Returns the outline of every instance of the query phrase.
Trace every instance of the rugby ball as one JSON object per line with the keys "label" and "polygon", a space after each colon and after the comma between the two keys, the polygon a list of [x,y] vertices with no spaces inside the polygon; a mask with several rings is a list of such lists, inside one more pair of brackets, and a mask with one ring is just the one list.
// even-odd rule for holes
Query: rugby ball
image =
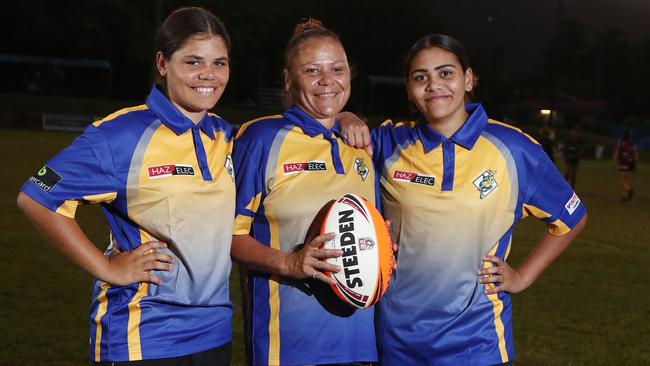
{"label": "rugby ball", "polygon": [[375,206],[363,198],[353,194],[347,194],[327,204],[330,206],[322,221],[321,234],[332,232],[336,234],[336,238],[325,243],[323,248],[332,249],[341,249],[343,253],[342,257],[330,258],[326,262],[340,266],[341,270],[337,273],[327,272],[325,273],[336,281],[331,287],[340,299],[358,308],[368,308],[377,302],[388,288],[392,271],[393,258],[390,234],[383,218]]}

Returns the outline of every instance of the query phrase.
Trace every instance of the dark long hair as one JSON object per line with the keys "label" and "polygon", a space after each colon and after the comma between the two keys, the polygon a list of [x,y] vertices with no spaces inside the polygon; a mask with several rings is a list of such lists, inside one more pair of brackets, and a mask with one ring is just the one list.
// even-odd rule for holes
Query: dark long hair
{"label": "dark long hair", "polygon": [[[431,34],[419,39],[410,49],[405,57],[404,68],[405,77],[408,79],[411,64],[416,55],[423,50],[433,48],[439,48],[454,54],[461,66],[464,73],[471,67],[468,54],[463,46],[459,41],[452,37],[444,34]],[[470,101],[473,96],[473,88],[472,91],[466,93],[465,97],[466,101]],[[476,86],[478,81],[478,76],[473,72],[473,86]]]}
{"label": "dark long hair", "polygon": [[[229,54],[230,52],[231,44],[229,35],[221,20],[208,10],[200,7],[184,7],[176,10],[169,15],[158,30],[155,37],[154,44],[155,54],[160,51],[165,59],[170,59],[173,53],[183,46],[188,39],[197,34],[206,35],[214,35],[219,36],[223,39]],[[156,73],[155,83],[161,87],[163,91],[166,91],[166,81],[164,77]]]}

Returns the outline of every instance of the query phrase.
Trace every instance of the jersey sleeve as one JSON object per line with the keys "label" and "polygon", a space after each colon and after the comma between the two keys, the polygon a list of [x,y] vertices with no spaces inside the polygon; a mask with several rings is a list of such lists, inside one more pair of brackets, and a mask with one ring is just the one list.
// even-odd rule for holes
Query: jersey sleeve
{"label": "jersey sleeve", "polygon": [[586,208],[572,188],[561,175],[555,166],[546,155],[538,154],[539,164],[528,185],[529,191],[524,203],[524,215],[531,215],[545,221],[548,225],[548,231],[552,234],[557,236],[564,235],[574,228],[586,213]]}
{"label": "jersey sleeve", "polygon": [[256,139],[254,132],[247,129],[242,129],[235,140],[233,151],[233,162],[235,170],[236,193],[236,205],[233,235],[243,235],[250,234],[253,220],[262,200],[264,193],[264,180],[265,175],[264,168],[267,155],[264,150],[262,141]]}
{"label": "jersey sleeve", "polygon": [[385,155],[390,149],[391,142],[390,135],[390,129],[392,128],[392,124],[390,121],[386,121],[381,125],[371,131],[371,142],[373,150],[373,155],[372,159],[378,176],[381,176],[381,170],[385,161],[389,157]]}
{"label": "jersey sleeve", "polygon": [[25,182],[20,190],[45,207],[70,218],[74,218],[78,204],[106,202],[112,202],[117,196],[115,173],[111,151],[107,141],[97,127],[90,125],[83,134],[74,140],[72,144],[57,154]]}

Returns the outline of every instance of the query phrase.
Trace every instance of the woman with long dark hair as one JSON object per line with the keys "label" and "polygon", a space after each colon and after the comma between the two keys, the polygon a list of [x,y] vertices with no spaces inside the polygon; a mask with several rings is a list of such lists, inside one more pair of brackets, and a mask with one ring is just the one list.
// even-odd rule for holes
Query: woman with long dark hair
{"label": "woman with long dark hair", "polygon": [[[418,120],[403,122],[387,121],[372,132],[373,155],[376,171],[380,172],[381,200],[385,217],[391,221],[391,235],[399,243],[398,266],[387,292],[376,308],[376,327],[380,362],[384,365],[485,365],[508,364],[514,359],[510,294],[524,291],[563,252],[586,223],[586,209],[538,143],[516,128],[488,118],[481,104],[470,103],[476,79],[463,46],[455,38],[435,33],[418,40],[407,54],[405,78],[408,97],[419,113]],[[512,232],[517,222],[527,216],[534,216],[546,222],[549,229],[523,262],[513,269],[507,261],[512,242]]]}
{"label": "woman with long dark hair", "polygon": [[[231,126],[222,119],[208,112],[219,100],[229,80],[229,35],[220,20],[204,8],[182,8],[172,13],[161,26],[155,40],[155,63],[159,78],[143,105],[120,110],[92,124],[68,147],[52,158],[25,183],[18,198],[19,207],[50,243],[95,278],[90,315],[90,358],[96,365],[135,364],[142,365],[227,365],[230,361],[231,325],[232,306],[228,295],[228,279],[231,267],[230,252],[235,190],[231,154],[233,139]],[[87,237],[74,219],[76,206],[86,203],[100,203],[111,230],[113,247],[103,254]]]}

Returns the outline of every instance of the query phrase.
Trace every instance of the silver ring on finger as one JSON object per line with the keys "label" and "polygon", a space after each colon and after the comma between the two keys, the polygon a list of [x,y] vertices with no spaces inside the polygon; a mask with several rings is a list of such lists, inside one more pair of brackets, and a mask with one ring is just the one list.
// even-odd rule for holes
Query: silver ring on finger
{"label": "silver ring on finger", "polygon": [[314,279],[316,279],[316,277],[318,273],[318,271],[314,271],[314,272],[311,277]]}

